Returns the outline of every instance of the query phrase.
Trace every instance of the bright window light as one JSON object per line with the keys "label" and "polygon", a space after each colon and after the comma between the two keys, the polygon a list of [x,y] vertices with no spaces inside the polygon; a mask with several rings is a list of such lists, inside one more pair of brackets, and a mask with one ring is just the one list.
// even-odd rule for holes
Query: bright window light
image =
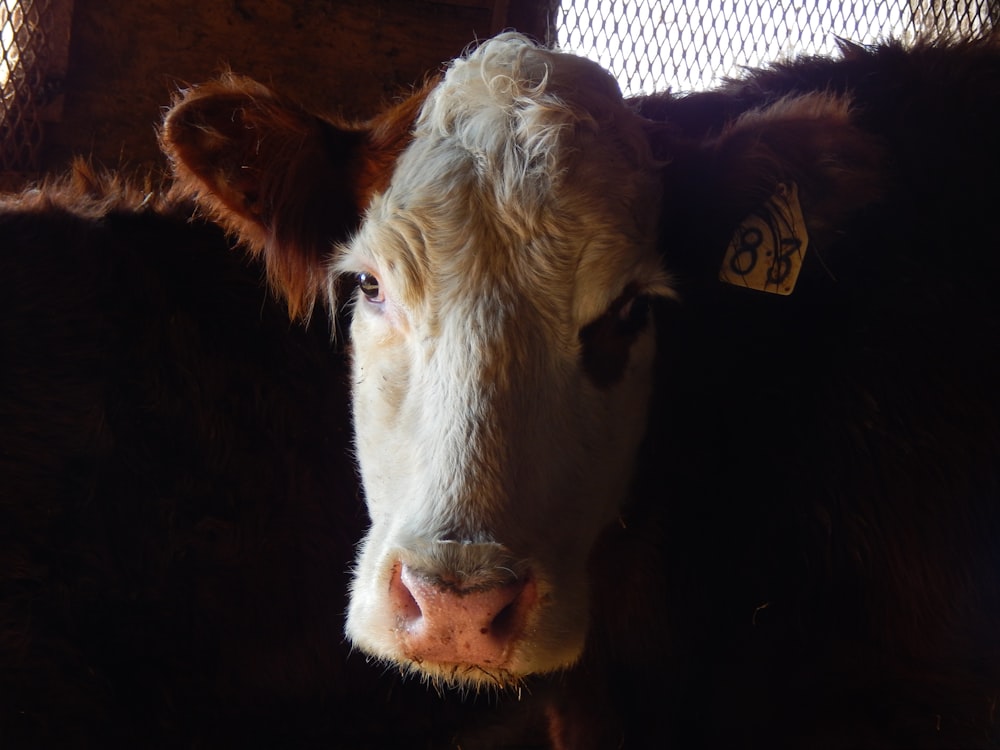
{"label": "bright window light", "polygon": [[590,57],[612,71],[627,95],[669,90],[678,91],[702,90],[718,84],[724,76],[738,74],[741,66],[756,66],[797,53],[824,54],[836,52],[838,37],[865,44],[891,37],[911,38],[923,33],[976,32],[988,24],[988,0],[959,0],[951,4],[933,0],[893,2],[802,0],[562,0],[556,32],[559,47]]}

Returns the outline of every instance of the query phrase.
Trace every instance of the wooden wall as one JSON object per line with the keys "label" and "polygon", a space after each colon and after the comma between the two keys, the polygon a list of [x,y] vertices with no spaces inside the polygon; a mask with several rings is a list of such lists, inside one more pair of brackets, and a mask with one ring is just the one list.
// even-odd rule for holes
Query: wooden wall
{"label": "wooden wall", "polygon": [[44,171],[60,171],[74,155],[87,155],[103,166],[141,171],[162,164],[154,135],[164,107],[177,87],[206,80],[227,67],[289,93],[311,108],[358,117],[367,115],[477,40],[513,26],[542,39],[553,4],[550,0],[284,0],[74,0],[68,61],[60,119],[46,126],[40,161]]}

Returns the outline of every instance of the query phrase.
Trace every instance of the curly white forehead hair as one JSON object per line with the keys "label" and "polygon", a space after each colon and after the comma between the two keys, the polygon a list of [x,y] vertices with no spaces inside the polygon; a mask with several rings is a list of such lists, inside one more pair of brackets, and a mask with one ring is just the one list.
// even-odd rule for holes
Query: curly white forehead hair
{"label": "curly white forehead hair", "polygon": [[[527,208],[547,205],[547,198],[562,186],[571,166],[579,166],[574,158],[584,146],[582,136],[602,133],[618,152],[610,157],[624,162],[632,173],[652,162],[648,138],[637,119],[623,117],[624,102],[617,82],[607,71],[588,59],[541,47],[519,33],[507,32],[483,43],[467,55],[452,62],[440,84],[429,95],[416,124],[415,135],[434,141],[441,138],[464,149],[477,167],[476,176],[488,180],[499,205],[519,204]],[[651,188],[647,184],[631,187],[617,183],[615,189],[629,195]]]}

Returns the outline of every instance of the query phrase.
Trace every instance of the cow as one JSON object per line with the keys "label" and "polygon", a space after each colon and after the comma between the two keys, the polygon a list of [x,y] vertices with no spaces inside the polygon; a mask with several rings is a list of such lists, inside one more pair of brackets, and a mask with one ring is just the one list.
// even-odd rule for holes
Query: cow
{"label": "cow", "polygon": [[513,735],[526,744],[533,730],[530,702],[442,698],[370,667],[341,637],[351,559],[365,524],[351,448],[347,361],[342,347],[329,338],[337,313],[318,310],[310,327],[295,324],[266,286],[264,265],[245,256],[181,194],[160,179],[127,177],[79,161],[65,174],[0,198],[0,748],[272,747],[484,747]]}
{"label": "cow", "polygon": [[271,284],[298,318],[348,304],[355,451],[370,523],[357,552],[346,623],[347,637],[368,656],[440,687],[520,689],[540,674],[555,674],[575,697],[548,712],[552,743],[559,747],[646,746],[655,739],[684,746],[995,747],[1000,663],[1000,317],[994,285],[1000,277],[995,174],[1000,173],[1000,48],[992,38],[844,46],[837,57],[804,58],[749,72],[711,92],[623,99],[611,76],[595,64],[506,33],[477,47],[368,123],[318,117],[258,84],[231,77],[181,92],[165,119],[161,138],[181,189],[266,263]]}
{"label": "cow", "polygon": [[808,58],[752,72],[712,92],[624,99],[599,66],[507,33],[477,48],[367,123],[318,116],[259,84],[233,75],[179,92],[161,132],[177,181],[166,190],[128,184],[78,165],[71,177],[2,199],[0,265],[0,745],[15,746],[621,747],[996,747],[1000,665],[1000,468],[995,233],[989,218],[998,190],[982,177],[996,173],[1000,55],[991,39],[845,47],[838,58]]}
{"label": "cow", "polygon": [[[182,185],[190,185],[213,215],[273,261],[268,268],[294,314],[309,310],[318,296],[336,306],[340,278],[357,278],[358,293],[351,324],[355,443],[372,525],[358,557],[347,624],[349,637],[368,654],[418,668],[430,678],[471,685],[516,683],[520,676],[571,666],[581,654],[586,632],[588,597],[584,567],[596,537],[620,513],[644,428],[654,349],[646,299],[671,292],[654,246],[659,191],[654,164],[640,118],[629,114],[612,77],[581,58],[563,56],[558,66],[518,37],[504,37],[473,54],[367,132],[337,129],[301,113],[289,114],[274,97],[217,84],[192,90],[168,113],[162,137]],[[352,219],[350,251],[326,260],[324,239],[344,234],[344,213]],[[589,369],[581,368],[581,329],[606,315],[611,325],[593,327]],[[592,158],[574,165],[564,158],[575,137]],[[559,97],[580,80],[580,102],[562,103]],[[289,154],[302,163],[307,174],[279,167]],[[581,230],[595,251],[580,255]],[[613,200],[594,202],[594,185]],[[345,185],[360,186],[360,194],[341,196]],[[358,206],[369,220],[356,227]]]}

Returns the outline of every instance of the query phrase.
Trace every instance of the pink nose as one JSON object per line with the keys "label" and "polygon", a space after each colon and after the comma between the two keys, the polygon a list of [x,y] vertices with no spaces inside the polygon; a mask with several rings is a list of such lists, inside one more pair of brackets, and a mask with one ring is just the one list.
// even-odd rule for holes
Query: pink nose
{"label": "pink nose", "polygon": [[536,588],[530,577],[500,585],[464,587],[423,573],[401,563],[393,571],[390,587],[390,596],[405,654],[412,660],[489,667],[505,667],[511,656],[511,649],[523,631],[527,616],[536,599]]}

